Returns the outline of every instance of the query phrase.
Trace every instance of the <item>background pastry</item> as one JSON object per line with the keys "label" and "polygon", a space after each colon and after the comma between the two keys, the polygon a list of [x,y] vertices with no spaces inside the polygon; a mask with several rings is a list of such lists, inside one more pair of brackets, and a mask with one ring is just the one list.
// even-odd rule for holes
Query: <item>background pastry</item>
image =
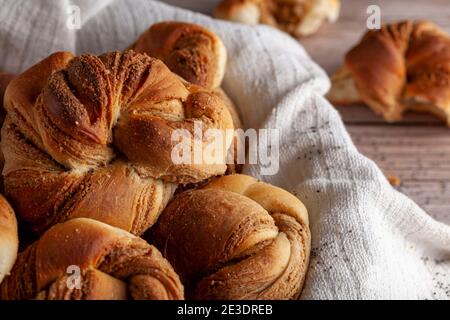
{"label": "background pastry", "polygon": [[215,17],[228,20],[250,24],[256,24],[261,23],[271,25],[291,34],[297,37],[307,36],[315,33],[325,21],[334,22],[338,19],[340,8],[340,0],[223,0],[215,10]]}
{"label": "background pastry", "polygon": [[432,113],[450,124],[450,38],[442,29],[430,22],[416,22],[406,21],[383,26],[381,30],[372,30],[365,34],[360,43],[353,48],[346,56],[344,66],[332,77],[333,85],[328,97],[334,104],[350,104],[365,103],[389,122],[401,120],[405,111],[409,110]]}
{"label": "background pastry", "polygon": [[308,266],[310,247],[310,235],[307,210],[297,198],[286,191],[244,175],[230,175],[216,179],[202,189],[187,191],[175,197],[163,213],[151,232],[151,237],[155,244],[172,264],[186,286],[186,294],[188,298],[205,299],[294,299],[299,296]]}

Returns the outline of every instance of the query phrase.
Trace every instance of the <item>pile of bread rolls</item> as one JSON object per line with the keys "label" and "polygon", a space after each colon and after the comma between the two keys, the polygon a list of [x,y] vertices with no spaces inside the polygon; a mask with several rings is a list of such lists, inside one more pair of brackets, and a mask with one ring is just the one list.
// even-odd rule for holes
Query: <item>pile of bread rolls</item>
{"label": "pile of bread rolls", "polygon": [[[66,52],[55,53],[16,77],[2,75],[0,83],[7,89],[3,100],[6,112],[1,134],[4,159],[3,177],[5,198],[0,197],[0,299],[296,299],[300,294],[308,267],[310,247],[310,235],[307,210],[298,198],[284,190],[238,173],[240,166],[226,164],[226,152],[213,163],[177,164],[170,158],[173,145],[171,135],[176,129],[194,130],[193,123],[200,120],[204,129],[228,130],[241,126],[237,112],[232,102],[220,88],[227,59],[226,49],[219,37],[203,27],[184,23],[166,22],[152,26],[127,51],[106,53],[98,56],[87,54],[78,57]],[[21,249],[18,254],[18,230],[16,216],[21,230]],[[197,145],[205,147],[206,141],[193,135]],[[30,233],[37,239],[30,243],[22,242]],[[231,139],[225,143],[228,150],[235,148],[235,142]]]}

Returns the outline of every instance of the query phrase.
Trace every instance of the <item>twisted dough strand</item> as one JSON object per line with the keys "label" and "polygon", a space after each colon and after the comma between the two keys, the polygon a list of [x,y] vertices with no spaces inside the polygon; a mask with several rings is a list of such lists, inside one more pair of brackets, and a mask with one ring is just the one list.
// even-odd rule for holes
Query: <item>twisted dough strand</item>
{"label": "twisted dough strand", "polygon": [[[234,103],[220,87],[224,77],[227,58],[227,51],[222,41],[215,33],[200,25],[171,21],[173,22],[163,22],[152,25],[148,30],[141,35],[131,48],[137,52],[145,53],[152,57],[160,59],[174,72],[188,81],[213,91],[213,93],[223,101],[231,115],[233,123],[235,129],[243,128],[239,113]],[[237,164],[239,141],[236,136],[229,151],[234,160],[232,164],[228,163],[227,173],[233,173],[242,171],[243,164]]]}
{"label": "twisted dough strand", "polygon": [[139,38],[131,47],[134,51],[146,53],[150,56],[160,59],[174,72],[190,82],[209,89],[215,89],[220,86],[224,76],[227,57],[227,53],[224,45],[219,37],[204,27],[194,24],[178,22],[162,22],[152,26],[144,33]]}
{"label": "twisted dough strand", "polygon": [[[144,241],[124,231],[94,220],[83,218],[71,220],[53,227],[49,230],[35,243],[21,253],[11,273],[0,286],[0,299],[7,299],[103,299],[183,299],[183,287],[177,276],[170,265],[161,255],[157,249]],[[81,288],[68,286],[68,280],[72,276],[66,273],[69,266],[78,266],[81,270]]]}
{"label": "twisted dough strand", "polygon": [[200,190],[188,191],[179,195],[168,205],[155,226],[152,235],[156,245],[173,265],[187,287],[187,297],[199,299],[293,299],[299,296],[308,266],[310,246],[310,235],[306,208],[297,198],[283,190],[242,175],[220,177]]}

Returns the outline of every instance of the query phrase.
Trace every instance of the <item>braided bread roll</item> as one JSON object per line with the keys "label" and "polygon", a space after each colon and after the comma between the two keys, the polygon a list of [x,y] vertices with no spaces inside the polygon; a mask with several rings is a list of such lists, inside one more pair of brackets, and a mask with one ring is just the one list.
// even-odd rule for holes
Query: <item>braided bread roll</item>
{"label": "braided bread roll", "polygon": [[223,0],[217,7],[214,13],[215,17],[222,19],[234,21],[249,24],[257,24],[259,23],[271,25],[291,34],[296,37],[304,37],[315,33],[325,21],[334,22],[338,19],[340,8],[340,0]]}
{"label": "braided bread roll", "polygon": [[185,285],[187,298],[205,299],[296,299],[300,294],[308,267],[310,250],[310,235],[307,210],[297,198],[286,191],[244,175],[232,175],[219,178],[202,189],[187,191],[179,195],[169,204],[152,230],[151,236],[157,246],[171,263]]}
{"label": "braided bread roll", "polygon": [[152,57],[162,60],[172,71],[190,82],[214,91],[225,103],[232,116],[233,122],[235,128],[243,128],[242,123],[236,107],[232,101],[220,87],[224,77],[227,60],[227,51],[221,39],[213,32],[202,26],[190,23],[176,22],[163,22],[152,25],[145,33],[143,33],[131,47],[134,51],[147,54]]}
{"label": "braided bread roll", "polygon": [[[239,113],[234,103],[220,87],[224,77],[227,60],[227,51],[221,39],[213,32],[204,27],[195,24],[179,22],[162,22],[153,25],[144,33],[137,40],[131,47],[134,51],[147,54],[152,57],[160,59],[175,73],[192,83],[196,84],[213,91],[225,104],[232,117],[234,129],[243,128]],[[241,172],[242,168],[242,164],[237,164],[237,155],[239,142],[236,137],[229,152],[232,153],[228,156],[234,158],[234,164],[228,164],[227,173]]]}
{"label": "braided bread roll", "polygon": [[13,210],[3,196],[0,195],[0,284],[4,277],[9,274],[9,272],[13,266],[14,262],[15,262],[18,250],[18,230],[16,218]]}
{"label": "braided bread roll", "polygon": [[377,113],[383,116],[386,121],[391,122],[401,120],[405,111],[410,110],[431,113],[450,123],[450,38],[442,29],[430,22],[417,22],[406,21],[383,26],[381,30],[372,30],[365,34],[360,43],[353,48],[346,56],[344,65],[333,77],[333,85],[328,97],[335,104],[350,104],[365,103]]}
{"label": "braided bread roll", "polygon": [[[0,299],[21,299],[76,300],[110,300],[137,299],[154,300],[183,299],[183,287],[177,275],[169,263],[165,260],[157,249],[140,238],[122,230],[94,220],[85,218],[78,218],[56,225],[50,229],[36,242],[19,255],[10,276],[6,277],[0,287]],[[74,268],[79,268],[80,278],[76,278],[77,274],[73,273]]]}
{"label": "braided bread roll", "polygon": [[222,41],[216,34],[201,26],[194,24],[178,22],[162,22],[152,26],[144,33],[139,38],[131,48],[137,52],[146,53],[151,56],[160,59],[175,73],[179,75],[189,82],[211,89],[217,88],[221,85],[224,75],[227,58],[227,54],[226,49]]}
{"label": "braided bread roll", "polygon": [[[5,166],[4,170],[6,195],[10,199],[18,215],[40,234],[50,226],[71,218],[86,217],[98,220],[140,235],[154,223],[172,195],[177,184],[198,182],[226,171],[225,156],[217,153],[215,160],[207,163],[178,164],[173,161],[171,153],[177,143],[171,140],[173,132],[181,128],[193,136],[190,152],[194,152],[194,146],[204,149],[210,142],[205,134],[200,137],[194,135],[195,123],[202,124],[202,133],[209,129],[227,130],[233,128],[231,116],[221,99],[201,88],[187,83],[173,73],[160,61],[132,51],[122,53],[114,52],[99,56],[87,55],[75,57],[68,53],[55,53],[13,80],[8,87],[5,97],[5,106],[8,112],[2,131]],[[231,137],[225,143],[226,151],[231,144]]]}

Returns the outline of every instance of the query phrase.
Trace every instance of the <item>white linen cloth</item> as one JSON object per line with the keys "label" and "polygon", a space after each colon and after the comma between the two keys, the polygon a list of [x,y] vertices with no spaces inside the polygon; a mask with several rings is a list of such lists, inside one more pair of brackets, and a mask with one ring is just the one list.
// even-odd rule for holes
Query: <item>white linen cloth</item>
{"label": "white linen cloth", "polygon": [[[55,51],[66,50],[79,54],[87,52],[99,54],[108,51],[124,49],[152,24],[164,20],[178,20],[199,23],[213,30],[221,36],[229,52],[229,60],[223,87],[239,107],[246,128],[277,128],[281,129],[280,170],[276,176],[263,176],[262,179],[295,193],[305,204],[309,212],[312,235],[312,254],[309,272],[302,296],[303,299],[450,299],[450,227],[434,220],[409,199],[392,188],[376,165],[358,152],[345,129],[337,112],[323,97],[329,87],[329,78],[308,56],[299,43],[283,33],[264,26],[252,27],[214,20],[205,16],[150,0],[72,0],[58,1],[0,0],[0,71],[20,72]],[[72,30],[66,26],[70,4],[81,7],[81,30]],[[256,165],[246,169],[248,173],[259,177],[260,166]]]}

